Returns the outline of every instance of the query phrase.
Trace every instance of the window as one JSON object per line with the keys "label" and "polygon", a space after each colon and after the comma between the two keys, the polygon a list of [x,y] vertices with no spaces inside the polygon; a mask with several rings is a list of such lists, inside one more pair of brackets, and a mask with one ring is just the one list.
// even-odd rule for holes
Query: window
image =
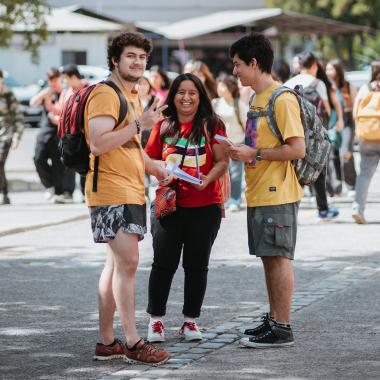
{"label": "window", "polygon": [[85,51],[62,51],[62,65],[72,64],[81,65],[86,65],[87,63],[87,52]]}

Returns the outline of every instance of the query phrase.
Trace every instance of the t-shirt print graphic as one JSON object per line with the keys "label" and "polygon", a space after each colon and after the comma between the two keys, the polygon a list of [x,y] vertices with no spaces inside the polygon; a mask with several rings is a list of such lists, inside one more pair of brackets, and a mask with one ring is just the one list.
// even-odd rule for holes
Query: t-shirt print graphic
{"label": "t-shirt print graphic", "polygon": [[[248,112],[247,117],[245,133],[245,145],[247,145],[251,147],[252,148],[256,148],[257,138],[257,129],[258,117],[254,117],[252,113],[253,112]],[[246,164],[249,165],[253,165],[251,164]]]}

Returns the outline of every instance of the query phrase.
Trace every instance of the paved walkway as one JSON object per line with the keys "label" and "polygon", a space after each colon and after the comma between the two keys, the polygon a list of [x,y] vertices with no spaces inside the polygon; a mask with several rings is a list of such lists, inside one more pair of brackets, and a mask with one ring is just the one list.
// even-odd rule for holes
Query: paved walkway
{"label": "paved walkway", "polygon": [[[296,279],[292,319],[296,342],[296,346],[286,349],[258,350],[243,348],[238,345],[239,330],[252,325],[267,308],[263,274],[260,261],[248,255],[244,212],[228,214],[222,225],[212,253],[207,293],[199,322],[204,334],[204,341],[196,343],[185,343],[178,336],[183,296],[183,271],[179,269],[174,279],[165,322],[168,340],[163,346],[174,354],[166,365],[156,368],[126,364],[121,361],[101,363],[91,361],[97,334],[97,282],[104,260],[104,246],[92,244],[86,206],[78,201],[71,205],[56,205],[46,202],[39,191],[15,192],[11,194],[13,205],[0,208],[0,375],[2,379],[186,379],[372,379],[378,379],[380,371],[380,299],[377,294],[380,283],[380,176],[378,171],[372,184],[367,213],[368,225],[360,226],[353,223],[350,214],[350,200],[342,197],[337,201],[341,214],[335,223],[317,223],[314,207],[305,200],[300,210],[298,242],[294,264]],[[147,285],[152,257],[151,238],[149,233],[140,245],[141,257],[137,277],[136,304],[138,329],[144,337],[146,330]],[[11,177],[23,173],[21,161],[13,164],[11,155],[9,167]],[[120,325],[117,320],[116,333],[121,336]]]}

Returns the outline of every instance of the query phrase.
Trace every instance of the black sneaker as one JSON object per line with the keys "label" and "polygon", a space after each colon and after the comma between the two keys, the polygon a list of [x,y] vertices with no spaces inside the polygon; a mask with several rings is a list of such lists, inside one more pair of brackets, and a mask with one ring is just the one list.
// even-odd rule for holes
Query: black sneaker
{"label": "black sneaker", "polygon": [[270,321],[270,330],[265,332],[258,336],[247,337],[240,340],[240,344],[241,344],[247,347],[258,348],[262,348],[285,347],[290,346],[294,344],[294,340],[292,331],[290,327],[285,327],[279,326],[274,322]]}
{"label": "black sneaker", "polygon": [[257,336],[261,334],[270,330],[270,326],[269,322],[271,319],[269,313],[267,313],[261,317],[261,319],[262,323],[259,325],[255,327],[250,329],[246,329],[243,334],[246,335],[253,336]]}

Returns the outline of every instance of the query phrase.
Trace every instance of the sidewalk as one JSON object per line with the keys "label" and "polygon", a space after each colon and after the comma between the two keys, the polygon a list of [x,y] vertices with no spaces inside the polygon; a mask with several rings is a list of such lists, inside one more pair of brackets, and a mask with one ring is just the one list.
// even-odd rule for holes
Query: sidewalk
{"label": "sidewalk", "polygon": [[[0,306],[0,377],[5,380],[21,379],[89,379],[116,380],[179,379],[183,380],[240,379],[377,379],[379,371],[380,343],[380,301],[377,295],[380,284],[380,234],[380,204],[373,203],[368,211],[368,225],[360,226],[352,223],[349,205],[342,204],[340,218],[334,223],[316,223],[315,210],[302,208],[300,212],[296,259],[294,263],[296,282],[292,311],[292,321],[297,345],[288,349],[255,351],[238,346],[238,332],[246,326],[251,326],[260,315],[268,310],[263,274],[260,261],[248,255],[245,220],[245,212],[230,213],[223,222],[211,256],[207,293],[199,322],[205,339],[196,343],[185,343],[176,335],[180,325],[183,296],[183,270],[179,268],[173,282],[165,321],[167,340],[162,346],[174,353],[172,359],[166,365],[156,368],[138,365],[129,365],[120,361],[101,363],[91,361],[98,330],[96,287],[105,257],[105,246],[92,243],[87,211],[83,204],[65,205],[44,205],[38,198],[39,192],[14,194],[14,205],[8,208],[18,215],[19,226],[24,226],[32,206],[34,218],[45,223],[49,214],[58,221],[64,212],[66,217],[82,213],[85,219],[0,237],[0,287],[2,291]],[[147,287],[152,257],[151,238],[148,233],[140,245],[140,264],[138,269],[136,287],[136,318],[139,332],[145,337],[148,317],[145,311],[147,300]],[[120,325],[116,318],[116,336],[122,336]]]}
{"label": "sidewalk", "polygon": [[[299,229],[294,267],[296,280],[292,309],[292,321],[296,342],[295,346],[287,349],[256,350],[239,347],[239,330],[252,325],[262,313],[268,311],[262,266],[259,260],[247,254],[246,212],[229,213],[223,221],[211,255],[207,292],[199,321],[204,337],[202,342],[186,343],[179,338],[177,332],[182,320],[181,311],[183,299],[183,269],[179,267],[173,282],[165,321],[167,340],[162,346],[172,352],[173,357],[166,365],[157,368],[127,364],[122,361],[103,363],[91,361],[98,330],[97,301],[97,282],[105,260],[105,246],[92,243],[87,208],[78,198],[72,205],[57,205],[44,201],[43,192],[35,191],[14,192],[10,194],[13,204],[0,209],[0,361],[0,378],[5,380],[64,379],[136,380],[161,379],[193,380],[310,379],[378,379],[380,371],[380,298],[377,293],[380,286],[380,169],[371,184],[366,216],[370,223],[360,226],[353,223],[350,213],[350,199],[339,202],[340,216],[334,223],[317,223],[315,208],[303,202],[299,216]],[[145,311],[147,303],[147,288],[152,258],[151,237],[149,232],[140,244],[140,261],[136,282],[136,319],[139,331],[145,338],[148,317]],[[17,163],[11,160],[8,164],[12,174],[17,174]],[[120,323],[116,317],[116,335],[122,337]]]}

